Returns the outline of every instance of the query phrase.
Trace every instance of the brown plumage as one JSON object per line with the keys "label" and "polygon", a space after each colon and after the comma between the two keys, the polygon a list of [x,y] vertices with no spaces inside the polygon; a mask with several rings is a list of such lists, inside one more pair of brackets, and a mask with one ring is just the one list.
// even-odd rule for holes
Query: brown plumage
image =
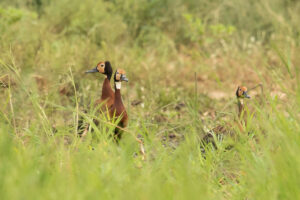
{"label": "brown plumage", "polygon": [[[88,73],[98,73],[96,72],[106,75],[106,77],[104,80],[102,87],[102,91],[101,98],[97,100],[96,99],[95,106],[97,106],[101,105],[100,109],[99,109],[101,113],[104,113],[110,109],[114,102],[114,96],[115,96],[110,84],[110,80],[112,76],[113,71],[111,65],[109,61],[104,61],[106,62],[99,62],[94,69],[92,69],[85,72]],[[89,127],[89,125],[87,125],[81,133],[79,130],[79,133],[81,137],[86,135],[88,131]],[[83,119],[79,120],[79,124],[78,129],[82,129]],[[94,122],[97,126],[99,122],[96,120],[94,120]]]}
{"label": "brown plumage", "polygon": [[119,128],[118,127],[125,128],[127,126],[128,122],[128,116],[124,105],[122,101],[121,94],[121,82],[124,81],[128,82],[128,79],[126,78],[125,71],[121,69],[117,69],[114,76],[115,90],[115,95],[114,102],[110,109],[110,117],[116,119],[120,117],[121,118],[118,124],[118,125],[119,126],[115,128],[115,133],[114,138],[117,142],[122,137],[122,133],[123,131]]}
{"label": "brown plumage", "polygon": [[98,72],[103,74],[107,76],[106,77],[104,80],[102,87],[102,91],[101,98],[97,100],[96,99],[95,106],[101,105],[100,111],[104,112],[111,107],[114,101],[114,93],[111,87],[110,82],[111,77],[113,72],[111,65],[109,61],[104,61],[106,62],[99,62],[95,68],[91,70],[86,71],[86,73],[93,73]]}

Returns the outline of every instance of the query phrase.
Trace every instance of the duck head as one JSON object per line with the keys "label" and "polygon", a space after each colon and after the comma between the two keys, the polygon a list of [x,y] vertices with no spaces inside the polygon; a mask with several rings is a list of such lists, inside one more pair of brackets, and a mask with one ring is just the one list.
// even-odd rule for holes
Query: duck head
{"label": "duck head", "polygon": [[121,69],[117,69],[114,76],[114,81],[117,82],[121,82],[123,81],[128,82],[128,79],[127,79],[125,70]]}
{"label": "duck head", "polygon": [[109,61],[104,61],[106,62],[99,62],[96,66],[96,67],[92,69],[85,72],[86,73],[101,73],[105,75],[107,75],[107,77],[110,81],[112,74],[113,71],[111,65]]}
{"label": "duck head", "polygon": [[239,99],[250,98],[250,97],[247,93],[247,88],[244,86],[238,86],[237,90],[236,91],[236,97]]}

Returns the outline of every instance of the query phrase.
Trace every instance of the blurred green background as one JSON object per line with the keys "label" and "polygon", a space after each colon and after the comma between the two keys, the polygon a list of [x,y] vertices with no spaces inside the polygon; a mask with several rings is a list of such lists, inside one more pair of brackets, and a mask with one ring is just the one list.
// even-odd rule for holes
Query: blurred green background
{"label": "blurred green background", "polygon": [[[300,78],[299,74],[300,56],[300,2],[296,0],[209,0],[67,0],[0,0],[0,199],[211,199],[300,199],[300,157]],[[114,127],[105,120],[83,140],[77,137],[78,118],[90,123],[93,117],[99,117],[91,105],[101,95],[102,75],[85,75],[84,71],[92,68],[100,61],[110,60],[113,69],[124,68],[130,81],[122,86],[122,96],[129,115],[129,126],[120,145],[116,145],[109,137]],[[244,132],[236,126],[237,116],[235,92],[238,85],[245,85],[250,89],[258,84],[263,84],[263,91],[258,88],[249,91],[251,99],[247,101],[247,123],[243,123]],[[227,128],[221,140],[217,140],[218,150],[210,145],[205,147],[205,155],[200,147],[202,137],[212,129],[220,126]],[[136,136],[143,137],[146,153],[146,160],[139,153],[139,144],[134,140]],[[229,144],[233,149],[227,150]]]}

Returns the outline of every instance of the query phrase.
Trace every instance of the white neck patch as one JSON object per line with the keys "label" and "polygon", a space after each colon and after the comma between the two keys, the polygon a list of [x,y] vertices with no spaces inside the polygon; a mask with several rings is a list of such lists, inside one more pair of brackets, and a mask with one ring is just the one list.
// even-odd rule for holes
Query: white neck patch
{"label": "white neck patch", "polygon": [[244,99],[241,98],[240,100],[240,104],[243,105],[244,103]]}
{"label": "white neck patch", "polygon": [[116,89],[121,89],[121,82],[115,82]]}

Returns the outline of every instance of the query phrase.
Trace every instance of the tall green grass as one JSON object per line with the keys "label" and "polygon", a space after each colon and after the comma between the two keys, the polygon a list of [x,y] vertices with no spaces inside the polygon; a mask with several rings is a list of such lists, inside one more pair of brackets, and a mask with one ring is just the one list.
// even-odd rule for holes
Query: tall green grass
{"label": "tall green grass", "polygon": [[[300,131],[299,46],[299,2],[278,0],[256,1],[240,1],[152,0],[130,1],[28,0],[1,0],[0,8],[0,199],[7,199],[299,199],[300,153]],[[102,75],[85,76],[83,72],[93,67],[100,60],[110,60],[114,68],[125,68],[130,82],[122,86],[122,97],[130,118],[128,127],[120,144],[116,146],[111,137],[115,124],[98,115],[92,105],[101,93]],[[235,92],[236,86],[242,84],[250,88],[260,83],[264,86],[262,93],[258,88],[248,92],[253,97],[247,101],[247,121],[242,132],[236,123],[237,118]],[[208,144],[204,151],[201,147],[201,139],[210,129],[223,124],[229,129],[223,140],[216,140],[217,150]],[[76,128],[80,117],[90,124],[95,116],[102,122],[83,140],[78,137]],[[146,153],[146,160],[142,159],[135,137],[142,137]]]}

